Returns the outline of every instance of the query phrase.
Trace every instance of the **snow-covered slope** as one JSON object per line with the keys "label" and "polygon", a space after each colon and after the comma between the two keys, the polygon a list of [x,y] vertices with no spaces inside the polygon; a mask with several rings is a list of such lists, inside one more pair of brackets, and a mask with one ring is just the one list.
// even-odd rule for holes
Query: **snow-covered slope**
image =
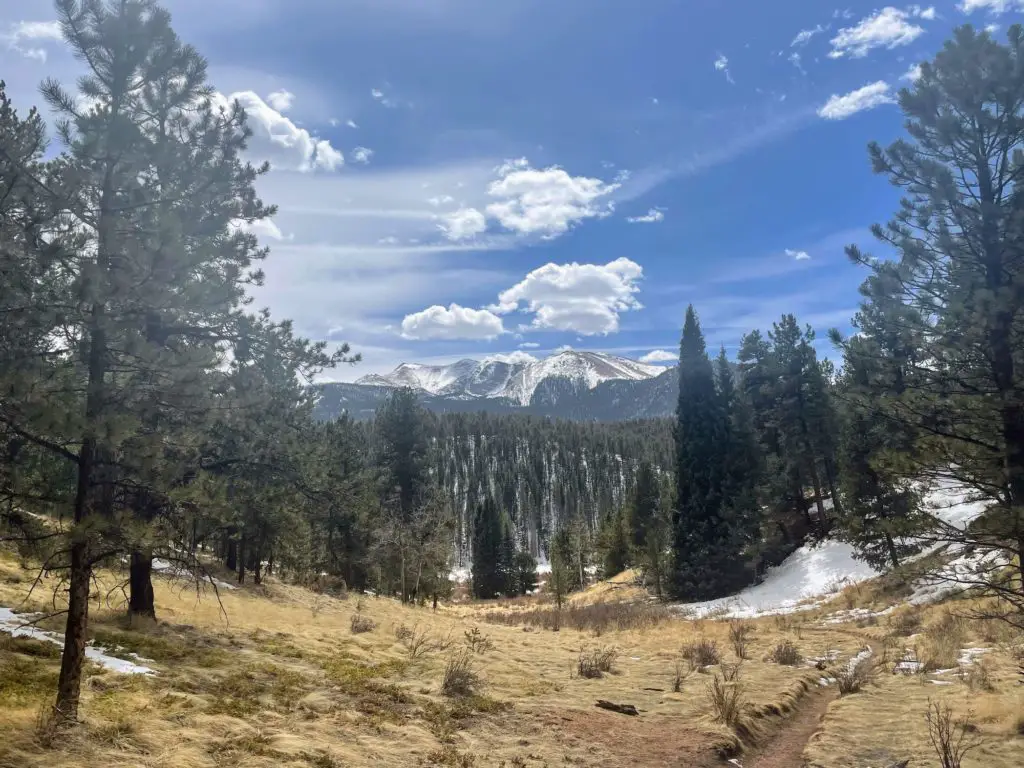
{"label": "snow-covered slope", "polygon": [[432,394],[460,398],[505,398],[527,406],[540,382],[555,378],[563,378],[590,389],[605,381],[616,380],[645,380],[664,372],[664,367],[643,364],[636,361],[602,353],[567,350],[539,360],[523,353],[506,356],[498,355],[479,361],[465,359],[447,366],[430,366],[404,362],[390,374],[366,376],[358,380],[356,384],[397,387],[412,387]]}
{"label": "snow-covered slope", "polygon": [[[809,544],[801,547],[776,568],[770,570],[762,582],[746,589],[734,596],[715,600],[676,606],[680,612],[697,616],[718,615],[725,617],[744,618],[762,615],[790,613],[814,606],[816,599],[824,597],[838,588],[872,578],[879,574],[865,563],[854,559],[852,545],[831,540],[817,545]],[[944,485],[928,495],[925,502],[928,511],[946,524],[962,528],[984,511],[984,503],[970,500],[965,491]]]}

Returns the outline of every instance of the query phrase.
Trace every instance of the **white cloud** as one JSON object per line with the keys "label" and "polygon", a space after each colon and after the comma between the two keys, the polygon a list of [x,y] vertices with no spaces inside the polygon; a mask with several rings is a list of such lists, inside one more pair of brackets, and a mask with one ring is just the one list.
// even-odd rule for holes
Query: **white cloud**
{"label": "white cloud", "polygon": [[398,106],[397,102],[385,95],[382,90],[375,88],[370,91],[372,98],[386,108],[394,108]]}
{"label": "white cloud", "polygon": [[806,251],[800,250],[785,249],[785,254],[790,257],[797,261],[809,260],[811,257]]}
{"label": "white cloud", "polygon": [[452,303],[448,308],[438,305],[432,306],[422,311],[405,316],[401,325],[401,334],[404,338],[420,340],[454,340],[458,339],[477,340],[486,340],[495,338],[505,332],[502,319],[487,309],[476,310]]}
{"label": "white cloud", "polygon": [[495,219],[506,229],[525,235],[540,235],[548,239],[563,234],[579,221],[589,218],[608,216],[614,205],[607,198],[619,187],[620,183],[606,183],[600,179],[581,176],[572,176],[556,165],[543,169],[533,169],[525,158],[505,162],[497,170],[499,178],[488,185],[488,195],[498,200],[486,206],[487,217]]}
{"label": "white cloud", "polygon": [[538,361],[536,357],[519,349],[510,353],[499,353],[488,355],[484,361],[495,361],[509,364],[530,363]]}
{"label": "white cloud", "polygon": [[285,112],[289,110],[294,100],[294,94],[284,89],[272,92],[268,95],[267,102],[273,109],[279,112]]}
{"label": "white cloud", "polygon": [[662,210],[658,208],[651,208],[646,214],[639,216],[631,217],[627,217],[627,221],[630,223],[657,223],[664,220],[664,214]]}
{"label": "white cloud", "polygon": [[870,16],[864,18],[855,26],[841,29],[831,41],[833,49],[828,56],[835,59],[844,57],[859,58],[866,56],[873,49],[882,47],[890,49],[911,43],[924,33],[924,28],[911,22],[911,17],[921,17],[920,8],[915,15],[913,7],[907,11],[888,6]]}
{"label": "white cloud", "polygon": [[832,95],[823,107],[819,109],[817,114],[821,117],[830,120],[840,120],[845,119],[861,111],[868,110],[881,105],[894,103],[895,99],[891,95],[889,85],[883,81],[878,81],[844,95]]}
{"label": "white cloud", "polygon": [[802,30],[796,35],[791,43],[791,47],[793,47],[805,45],[815,36],[826,31],[827,27],[818,24],[815,28]]}
{"label": "white cloud", "polygon": [[793,64],[796,68],[802,72],[806,71],[803,69],[801,56],[799,52],[793,52],[788,58],[789,62]]}
{"label": "white cloud", "polygon": [[22,21],[11,23],[5,33],[0,34],[0,40],[6,42],[8,49],[16,52],[27,58],[34,59],[45,62],[47,58],[47,50],[39,45],[40,42],[51,43],[63,40],[63,35],[59,23],[55,21],[37,22]]}
{"label": "white cloud", "polygon": [[984,30],[993,36],[1000,30],[1000,24],[992,24],[986,26]]}
{"label": "white cloud", "polygon": [[351,152],[351,157],[354,162],[362,164],[368,164],[371,157],[376,153],[372,149],[360,146],[356,146]]}
{"label": "white cloud", "polygon": [[728,82],[734,84],[735,82],[729,69],[729,59],[724,55],[720,54],[713,64],[716,71],[724,72],[725,75]]}
{"label": "white cloud", "polygon": [[346,126],[353,129],[357,129],[358,125],[351,119],[347,119],[345,125],[346,123]]}
{"label": "white cloud", "polygon": [[521,342],[518,346],[523,349],[535,349],[540,347],[540,344],[536,342]]}
{"label": "white cloud", "polygon": [[232,102],[237,100],[245,110],[253,135],[249,142],[249,153],[259,161],[268,160],[274,168],[302,171],[335,170],[344,164],[343,154],[333,147],[329,141],[318,138],[283,115],[252,91],[242,91],[225,96],[216,92],[212,99],[214,106],[229,109]]}
{"label": "white cloud", "polygon": [[460,208],[455,211],[441,216],[442,223],[438,226],[449,240],[456,241],[472,238],[486,231],[487,227],[486,219],[483,213],[474,208]]}
{"label": "white cloud", "polygon": [[571,263],[561,265],[550,263],[531,272],[518,284],[500,294],[498,304],[491,310],[504,314],[522,309],[534,315],[531,328],[570,331],[585,335],[609,334],[619,329],[619,313],[642,308],[635,295],[639,290],[638,282],[643,277],[640,265],[626,258],[620,258],[603,265]]}
{"label": "white cloud", "polygon": [[673,362],[677,362],[679,358],[679,354],[664,350],[653,350],[639,358],[639,361],[644,363],[653,364]]}
{"label": "white cloud", "polygon": [[978,10],[984,10],[993,14],[1000,14],[1008,12],[1012,10],[1024,10],[1024,0],[962,0],[958,7],[965,14],[970,14]]}
{"label": "white cloud", "polygon": [[913,64],[908,69],[899,79],[913,83],[920,79],[922,72],[921,64]]}
{"label": "white cloud", "polygon": [[452,203],[454,202],[454,198],[450,195],[444,194],[446,195],[435,196],[427,199],[427,202],[434,207],[438,207],[442,205]]}
{"label": "white cloud", "polygon": [[913,15],[928,21],[934,21],[937,17],[936,9],[932,6],[925,8],[920,8],[916,5],[911,7]]}

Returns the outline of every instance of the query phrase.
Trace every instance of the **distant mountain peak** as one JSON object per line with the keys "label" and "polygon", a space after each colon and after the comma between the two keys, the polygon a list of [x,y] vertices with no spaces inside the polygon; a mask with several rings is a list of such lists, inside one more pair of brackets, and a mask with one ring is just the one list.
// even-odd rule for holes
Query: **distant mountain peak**
{"label": "distant mountain peak", "polygon": [[541,383],[556,378],[567,379],[590,390],[605,381],[616,380],[637,381],[652,378],[664,372],[664,367],[641,363],[635,360],[598,352],[571,350],[564,350],[541,359],[522,352],[492,355],[482,360],[463,359],[448,365],[433,366],[416,363],[402,363],[389,374],[372,374],[357,380],[356,384],[391,387],[410,387],[430,394],[462,399],[491,398],[504,398],[524,406],[529,405],[534,392]]}

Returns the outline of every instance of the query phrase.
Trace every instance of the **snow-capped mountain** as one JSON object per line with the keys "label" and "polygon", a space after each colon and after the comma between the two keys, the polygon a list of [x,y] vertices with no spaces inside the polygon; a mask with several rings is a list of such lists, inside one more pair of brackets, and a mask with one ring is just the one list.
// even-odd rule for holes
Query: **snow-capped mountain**
{"label": "snow-capped mountain", "polygon": [[630,359],[594,352],[567,350],[539,360],[525,353],[492,356],[480,361],[465,359],[449,365],[438,367],[405,362],[388,375],[368,375],[358,380],[355,384],[386,387],[411,387],[433,395],[459,399],[502,398],[524,406],[529,405],[536,389],[543,382],[553,379],[567,380],[579,387],[591,390],[604,382],[616,380],[639,381],[653,378],[664,372],[664,367],[644,364]]}

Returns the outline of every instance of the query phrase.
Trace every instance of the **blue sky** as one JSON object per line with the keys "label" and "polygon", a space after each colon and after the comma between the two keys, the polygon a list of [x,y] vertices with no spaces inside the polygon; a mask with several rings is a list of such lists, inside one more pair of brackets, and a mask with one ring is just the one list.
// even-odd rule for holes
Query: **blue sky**
{"label": "blue sky", "polygon": [[[169,0],[177,30],[209,58],[212,83],[225,98],[238,98],[251,114],[253,159],[269,159],[275,169],[261,181],[260,193],[281,212],[257,231],[272,250],[257,300],[313,338],[349,342],[365,362],[329,375],[342,381],[390,369],[403,360],[436,362],[501,353],[545,354],[566,345],[652,359],[676,348],[685,305],[694,303],[711,346],[734,350],[741,335],[791,312],[823,333],[830,327],[848,328],[864,273],[846,262],[842,247],[853,242],[874,248],[867,228],[895,211],[897,191],[870,171],[865,144],[900,136],[902,122],[894,94],[913,80],[913,64],[933,56],[954,27],[967,21],[1001,36],[1024,12],[1024,0],[962,0],[914,5],[834,4],[813,0],[200,0]],[[49,1],[27,0],[0,8],[0,69],[18,106],[37,104],[37,83],[49,74],[72,84],[79,66],[55,38]]]}

